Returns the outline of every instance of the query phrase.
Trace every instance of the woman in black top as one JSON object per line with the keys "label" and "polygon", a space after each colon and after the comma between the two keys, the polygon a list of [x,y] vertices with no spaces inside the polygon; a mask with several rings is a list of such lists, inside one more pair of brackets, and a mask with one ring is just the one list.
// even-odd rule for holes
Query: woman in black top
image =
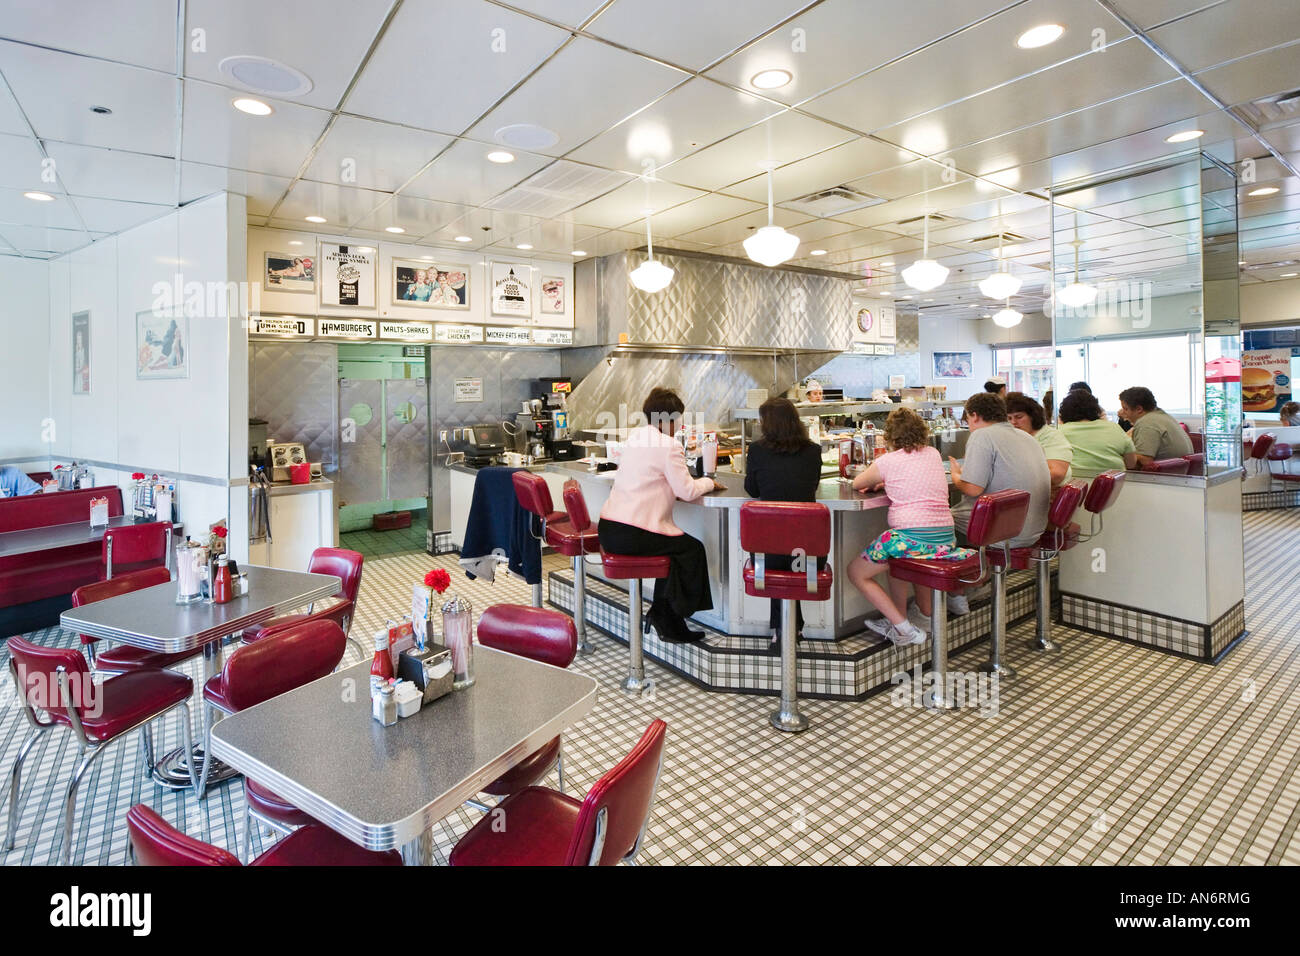
{"label": "woman in black top", "polygon": [[[793,403],[786,398],[770,398],[760,406],[759,415],[762,436],[749,447],[746,462],[745,492],[760,500],[807,502],[814,500],[822,469],[820,445],[811,441]],[[772,647],[778,646],[780,634],[780,606],[778,601],[772,600],[769,623],[772,630]],[[768,554],[765,559],[772,570],[790,570],[793,556]],[[803,620],[801,608],[797,605],[797,628],[802,632]],[[824,559],[818,559],[819,569],[824,563]]]}

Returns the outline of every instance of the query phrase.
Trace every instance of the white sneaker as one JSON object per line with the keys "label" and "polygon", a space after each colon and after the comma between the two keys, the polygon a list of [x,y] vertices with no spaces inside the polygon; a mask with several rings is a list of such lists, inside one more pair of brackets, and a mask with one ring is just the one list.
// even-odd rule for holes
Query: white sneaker
{"label": "white sneaker", "polygon": [[931,617],[923,614],[919,611],[919,607],[914,602],[910,602],[907,611],[907,620],[923,631],[929,632],[932,624]]}
{"label": "white sneaker", "polygon": [[889,637],[896,647],[901,647],[925,643],[928,638],[927,634],[909,621],[905,621],[898,625],[891,626]]}
{"label": "white sneaker", "polygon": [[946,598],[947,609],[949,614],[959,616],[967,614],[970,610],[969,601],[966,595],[960,595],[948,594]]}
{"label": "white sneaker", "polygon": [[864,621],[867,629],[882,637],[889,638],[890,632],[893,626],[887,618],[881,616],[873,618],[868,618]]}

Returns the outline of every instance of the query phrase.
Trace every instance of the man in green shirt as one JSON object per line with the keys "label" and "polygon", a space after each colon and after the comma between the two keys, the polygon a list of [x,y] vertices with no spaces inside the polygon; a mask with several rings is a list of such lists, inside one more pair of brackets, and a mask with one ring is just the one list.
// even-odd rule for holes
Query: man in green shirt
{"label": "man in green shirt", "polygon": [[1188,435],[1177,421],[1157,406],[1153,393],[1145,387],[1138,386],[1126,389],[1119,394],[1121,416],[1132,424],[1130,435],[1136,454],[1136,468],[1142,468],[1154,461],[1175,458],[1193,454],[1193,447]]}

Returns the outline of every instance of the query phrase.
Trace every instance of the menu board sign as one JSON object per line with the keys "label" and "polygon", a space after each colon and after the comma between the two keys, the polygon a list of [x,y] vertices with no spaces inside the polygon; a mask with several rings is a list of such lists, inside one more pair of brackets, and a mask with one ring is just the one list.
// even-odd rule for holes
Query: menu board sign
{"label": "menu board sign", "polygon": [[465,344],[482,343],[484,334],[482,327],[476,326],[439,324],[435,327],[435,341],[444,344]]}
{"label": "menu board sign", "polygon": [[375,308],[376,251],[371,247],[322,243],[320,259],[320,302],[322,306],[369,308]]}
{"label": "menu board sign", "polygon": [[320,318],[318,322],[318,335],[322,337],[347,338],[375,338],[377,322],[369,320],[351,320]]}
{"label": "menu board sign", "polygon": [[534,329],[533,334],[533,340],[536,344],[547,345],[571,345],[573,341],[573,330],[549,329]]}
{"label": "menu board sign", "polygon": [[433,340],[433,331],[431,326],[427,323],[380,320],[379,325],[379,338],[384,339],[393,339],[405,341],[428,342]]}
{"label": "menu board sign", "polygon": [[1292,348],[1276,349],[1243,351],[1241,365],[1242,411],[1247,412],[1273,412],[1292,399],[1292,385],[1290,376]]}
{"label": "menu board sign", "polygon": [[265,316],[254,316],[250,318],[249,330],[251,334],[275,335],[293,337],[307,337],[313,335],[315,330],[315,320],[310,318],[302,318],[286,316],[275,317]]}
{"label": "menu board sign", "polygon": [[527,328],[495,327],[486,328],[486,343],[493,344],[528,345],[532,343],[532,330]]}

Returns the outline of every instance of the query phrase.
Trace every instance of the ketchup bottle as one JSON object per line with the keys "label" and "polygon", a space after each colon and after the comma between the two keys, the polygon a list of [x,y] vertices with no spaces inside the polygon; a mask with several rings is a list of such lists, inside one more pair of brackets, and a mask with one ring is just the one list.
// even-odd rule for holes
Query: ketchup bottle
{"label": "ketchup bottle", "polygon": [[212,600],[214,604],[221,604],[228,603],[232,598],[232,583],[230,570],[227,557],[223,555],[218,558],[217,566],[212,586]]}
{"label": "ketchup bottle", "polygon": [[386,627],[376,632],[374,640],[375,646],[375,652],[370,669],[372,690],[381,682],[394,678],[393,662],[389,651],[389,635]]}

